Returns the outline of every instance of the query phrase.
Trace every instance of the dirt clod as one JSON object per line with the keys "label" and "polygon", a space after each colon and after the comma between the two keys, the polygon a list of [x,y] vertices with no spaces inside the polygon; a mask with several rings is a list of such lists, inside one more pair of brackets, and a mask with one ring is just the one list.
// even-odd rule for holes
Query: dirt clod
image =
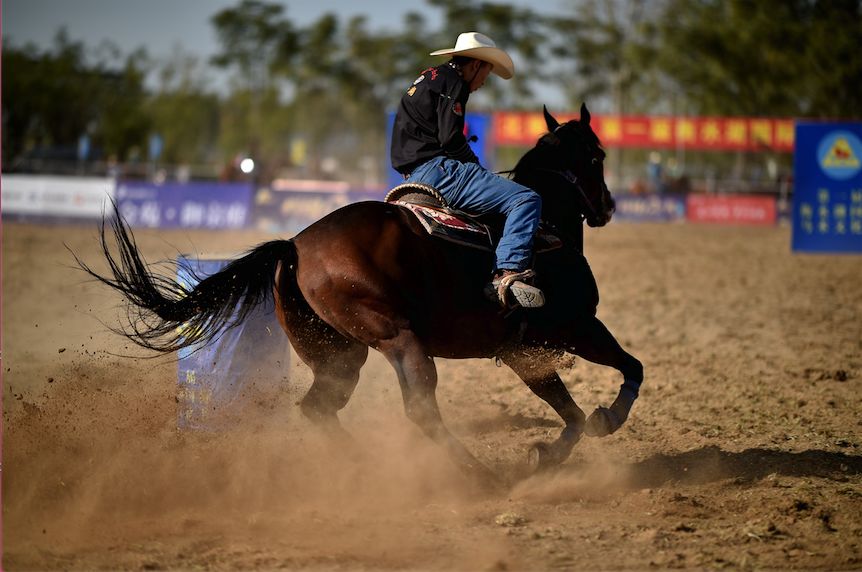
{"label": "dirt clod", "polygon": [[526,524],[527,520],[525,517],[517,513],[511,512],[505,512],[496,516],[494,520],[498,526],[507,527],[517,527]]}

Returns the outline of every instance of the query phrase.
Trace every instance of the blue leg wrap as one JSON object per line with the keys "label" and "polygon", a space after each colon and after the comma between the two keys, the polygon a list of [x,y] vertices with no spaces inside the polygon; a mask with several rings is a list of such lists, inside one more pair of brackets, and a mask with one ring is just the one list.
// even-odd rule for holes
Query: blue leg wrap
{"label": "blue leg wrap", "polygon": [[626,393],[633,401],[638,398],[639,394],[639,389],[641,382],[629,379],[626,379],[620,388],[620,395]]}

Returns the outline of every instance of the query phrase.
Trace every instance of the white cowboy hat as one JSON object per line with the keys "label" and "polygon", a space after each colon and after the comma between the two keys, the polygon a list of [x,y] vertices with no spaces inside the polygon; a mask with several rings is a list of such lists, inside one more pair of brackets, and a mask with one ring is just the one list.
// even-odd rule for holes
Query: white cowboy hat
{"label": "white cowboy hat", "polygon": [[477,32],[467,32],[459,35],[454,48],[434,51],[430,55],[434,56],[451,55],[459,55],[474,58],[492,64],[492,72],[504,79],[510,79],[514,74],[514,65],[512,59],[504,50],[497,48],[495,42],[487,36]]}

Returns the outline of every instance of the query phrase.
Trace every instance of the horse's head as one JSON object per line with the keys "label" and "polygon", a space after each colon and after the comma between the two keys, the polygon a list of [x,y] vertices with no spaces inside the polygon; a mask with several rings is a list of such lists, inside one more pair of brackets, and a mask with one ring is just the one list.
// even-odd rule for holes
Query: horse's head
{"label": "horse's head", "polygon": [[546,106],[543,110],[548,131],[515,169],[516,175],[542,195],[548,218],[570,218],[572,213],[581,214],[590,227],[603,226],[609,222],[615,210],[615,203],[604,180],[603,165],[605,154],[596,135],[590,125],[590,113],[582,103],[579,120],[573,120],[560,124],[548,111]]}

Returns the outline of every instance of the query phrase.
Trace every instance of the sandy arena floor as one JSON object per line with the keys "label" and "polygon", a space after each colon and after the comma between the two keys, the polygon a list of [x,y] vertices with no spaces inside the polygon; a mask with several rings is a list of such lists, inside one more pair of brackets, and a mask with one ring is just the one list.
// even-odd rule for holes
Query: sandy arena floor
{"label": "sandy arena floor", "polygon": [[[371,355],[355,395],[341,417],[362,446],[351,456],[331,444],[302,418],[295,403],[310,383],[310,371],[293,357],[287,385],[277,397],[249,408],[240,424],[219,435],[176,431],[176,363],[170,359],[124,359],[116,354],[140,353],[102,324],[116,324],[118,298],[77,271],[63,243],[101,270],[95,227],[2,224],[3,293],[3,569],[8,570],[245,570],[502,570],[702,568],[861,569],[862,560],[862,257],[792,255],[787,228],[615,224],[587,232],[587,253],[602,294],[599,316],[626,348],[645,363],[646,382],[628,425],[607,439],[584,439],[561,470],[527,479],[523,468],[530,443],[556,435],[560,420],[509,371],[488,360],[439,361],[441,408],[449,425],[479,457],[513,485],[503,495],[478,491],[405,419],[395,375],[378,354]],[[239,251],[272,237],[261,233],[157,232],[136,232],[148,260],[173,257],[176,252]],[[609,404],[621,380],[614,372],[579,360],[562,376],[583,410]]]}

